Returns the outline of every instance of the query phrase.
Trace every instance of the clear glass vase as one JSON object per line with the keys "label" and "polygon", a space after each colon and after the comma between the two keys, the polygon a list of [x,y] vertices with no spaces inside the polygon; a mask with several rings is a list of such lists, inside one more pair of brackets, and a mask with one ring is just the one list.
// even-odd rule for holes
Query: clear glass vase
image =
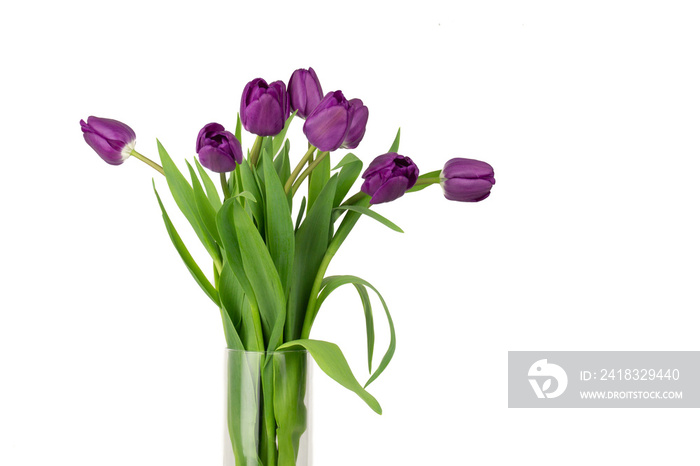
{"label": "clear glass vase", "polygon": [[301,350],[264,353],[226,349],[226,430],[224,456],[224,466],[311,466],[311,413],[310,398],[312,361],[307,351]]}

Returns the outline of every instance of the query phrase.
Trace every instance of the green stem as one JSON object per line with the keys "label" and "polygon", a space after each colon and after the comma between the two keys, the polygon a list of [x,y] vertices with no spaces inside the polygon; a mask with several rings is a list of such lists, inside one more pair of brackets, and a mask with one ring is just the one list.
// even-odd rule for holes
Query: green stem
{"label": "green stem", "polygon": [[316,149],[313,145],[310,145],[308,150],[297,165],[286,182],[284,188],[286,194],[288,194],[294,182],[306,163],[313,154]]}
{"label": "green stem", "polygon": [[305,179],[305,178],[309,176],[314,169],[322,162],[324,158],[328,156],[329,152],[321,152],[319,155],[299,177],[294,183],[291,189],[292,196],[294,195],[298,189]]}
{"label": "green stem", "polygon": [[[315,309],[322,283],[327,269],[332,259],[354,226],[361,216],[359,212],[348,211],[344,219],[330,243],[320,265],[309,296],[309,300],[305,314],[304,322],[301,335],[301,339],[305,339],[309,338],[312,325],[316,316]],[[359,205],[365,207],[369,206],[370,197],[363,193],[359,193],[352,198],[358,198],[354,205]]]}
{"label": "green stem", "polygon": [[439,177],[431,177],[427,178],[419,178],[416,182],[414,186],[429,185],[439,183],[441,181]]}
{"label": "green stem", "polygon": [[231,193],[228,184],[225,173],[220,173],[220,179],[224,196],[224,200],[225,200],[231,197]]}
{"label": "green stem", "polygon": [[164,171],[162,167],[160,165],[148,158],[134,150],[129,154],[131,155],[142,161],[153,168],[159,172],[163,175],[164,175]]}
{"label": "green stem", "polygon": [[259,158],[260,153],[263,140],[263,136],[256,136],[256,138],[250,153],[250,166],[256,166]]}

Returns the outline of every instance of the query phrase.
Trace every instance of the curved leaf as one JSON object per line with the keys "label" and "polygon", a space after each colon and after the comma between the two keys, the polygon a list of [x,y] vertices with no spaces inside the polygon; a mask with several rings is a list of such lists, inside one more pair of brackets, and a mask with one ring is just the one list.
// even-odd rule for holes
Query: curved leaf
{"label": "curved leaf", "polygon": [[402,229],[392,222],[375,211],[370,209],[370,208],[359,205],[346,205],[337,207],[334,209],[341,210],[349,210],[357,212],[368,216],[378,221],[391,229],[400,233],[405,233]]}
{"label": "curved leaf", "polygon": [[375,398],[364,389],[355,378],[342,352],[338,346],[333,343],[317,340],[303,339],[287,342],[276,349],[281,351],[282,349],[299,347],[307,349],[320,368],[330,377],[344,387],[354,392],[374,410],[378,414],[382,413],[381,407]]}
{"label": "curved leaf", "polygon": [[393,357],[396,345],[396,340],[394,324],[384,298],[373,285],[361,278],[350,275],[343,275],[339,276],[334,276],[326,277],[323,281],[323,287],[316,303],[316,308],[313,315],[313,319],[317,315],[323,302],[334,290],[343,285],[350,284],[365,286],[373,290],[379,298],[385,311],[390,331],[390,342],[387,350],[380,364],[374,373],[370,377],[364,386],[366,387],[380,375],[385,369]]}
{"label": "curved leaf", "polygon": [[183,261],[195,280],[209,297],[219,306],[219,299],[218,292],[206,277],[194,260],[181,239],[170,219],[163,205],[154,183],[153,184],[154,190],[160,207],[165,225],[172,242]]}
{"label": "curved leaf", "polygon": [[372,362],[373,358],[375,337],[374,328],[374,322],[371,302],[365,286],[358,284],[354,284],[355,287],[361,299],[365,316],[367,340],[368,369],[371,375],[372,369]]}
{"label": "curved leaf", "polygon": [[399,148],[400,138],[400,127],[397,132],[396,136],[388,152],[398,152]]}
{"label": "curved leaf", "polygon": [[220,253],[211,236],[207,231],[203,224],[198,212],[194,195],[193,189],[181,173],[159,141],[157,141],[158,150],[168,186],[176,203],[183,214],[190,224],[204,246],[213,259],[217,260],[220,259]]}

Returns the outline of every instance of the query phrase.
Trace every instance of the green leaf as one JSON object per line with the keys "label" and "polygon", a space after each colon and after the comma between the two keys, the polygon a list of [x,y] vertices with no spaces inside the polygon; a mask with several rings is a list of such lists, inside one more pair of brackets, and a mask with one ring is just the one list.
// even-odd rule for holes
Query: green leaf
{"label": "green leaf", "polygon": [[334,208],[337,210],[348,210],[360,213],[368,216],[378,221],[391,229],[400,233],[404,233],[402,229],[392,222],[376,212],[367,207],[356,205],[345,205]]}
{"label": "green leaf", "polygon": [[252,466],[258,455],[259,440],[256,428],[261,421],[259,416],[261,399],[260,392],[261,364],[259,354],[255,353],[229,351],[227,359],[227,418],[228,430],[232,445],[236,465]]}
{"label": "green leaf", "polygon": [[200,268],[196,263],[185,246],[170,219],[163,205],[154,183],[153,184],[154,190],[160,207],[165,225],[172,242],[183,261],[195,280],[214,303],[219,305],[219,299],[218,292],[206,277]]}
{"label": "green leaf", "polygon": [[246,199],[252,202],[257,202],[257,201],[254,195],[248,191],[243,191],[233,196],[234,198],[241,197]]}
{"label": "green leaf", "polygon": [[317,340],[303,339],[288,342],[280,346],[278,350],[289,348],[304,348],[309,351],[319,367],[330,377],[344,387],[354,392],[374,410],[378,414],[382,413],[381,407],[375,398],[364,389],[355,378],[342,352],[338,346],[333,343]]}
{"label": "green leaf", "polygon": [[[311,209],[320,193],[326,185],[330,177],[330,154],[328,154],[314,169],[308,179],[309,186],[308,187],[308,197],[307,201],[309,210]],[[322,153],[319,152],[316,157],[320,157]]]}
{"label": "green leaf", "polygon": [[194,195],[193,189],[178,169],[164,148],[159,141],[157,141],[158,149],[166,180],[176,203],[190,224],[207,251],[214,260],[220,260],[220,253],[211,236],[206,230],[199,215]]}
{"label": "green leaf", "polygon": [[[217,226],[223,245],[225,256],[224,268],[220,280],[220,286],[226,285],[226,277],[224,273],[227,267],[231,270],[243,290],[245,298],[242,307],[243,324],[240,328],[246,349],[254,351],[265,351],[263,335],[258,306],[252,286],[245,272],[237,233],[234,225],[232,212],[234,205],[240,206],[238,199],[230,198],[224,202],[217,215]],[[231,303],[232,310],[237,303]]]}
{"label": "green leaf", "polygon": [[270,365],[274,370],[274,415],[277,426],[277,442],[279,454],[278,466],[295,466],[299,448],[299,441],[302,434],[307,430],[307,411],[304,401],[306,389],[307,353],[302,351],[285,351],[274,354]]}
{"label": "green leaf", "polygon": [[194,197],[199,219],[208,233],[216,243],[220,244],[221,242],[219,237],[215,219],[216,215],[216,211],[210,202],[201,185],[196,175],[194,170],[190,164],[186,162],[191,177]]}
{"label": "green leaf", "polygon": [[[361,216],[360,212],[349,211],[345,216],[329,244],[317,272],[309,292],[309,297],[307,306],[305,310],[304,320],[301,336],[303,338],[308,338],[315,318],[315,314],[317,307],[318,294],[320,293],[325,273],[330,262],[341,246]],[[354,205],[365,207],[369,206],[370,197],[365,195],[358,198]]]}
{"label": "green leaf", "polygon": [[216,212],[221,207],[222,203],[217,190],[216,186],[213,181],[206,172],[199,162],[196,157],[194,159],[197,169],[204,184],[207,194],[207,196],[213,207]]}
{"label": "green leaf", "polygon": [[290,145],[289,140],[286,140],[284,145],[282,149],[279,153],[274,159],[274,166],[277,173],[279,177],[281,182],[284,186],[291,173],[291,168],[290,164],[289,155]]}
{"label": "green leaf", "polygon": [[237,140],[242,144],[242,123],[240,117],[240,113],[237,113],[237,120],[234,134]]}
{"label": "green leaf", "polygon": [[302,199],[298,213],[296,222],[295,227],[295,232],[298,230],[301,224],[303,217],[304,212],[306,205],[306,199],[305,195]]}
{"label": "green leaf", "polygon": [[241,302],[244,296],[244,292],[233,271],[230,264],[227,260],[223,265],[218,287],[220,297],[221,305],[227,312],[230,318],[232,325],[237,329],[241,328],[242,318]]}
{"label": "green leaf", "polygon": [[266,234],[268,250],[277,270],[282,287],[285,292],[289,289],[290,277],[294,260],[294,230],[288,205],[287,198],[284,188],[275,170],[269,153],[264,151],[262,161],[262,169],[266,179],[265,188],[266,223]]}
{"label": "green leaf", "polygon": [[275,136],[272,141],[272,150],[271,155],[276,155],[283,144],[285,140],[286,134],[289,127],[297,112],[296,109],[287,119],[281,132]]}
{"label": "green leaf", "polygon": [[285,295],[274,263],[262,238],[259,234],[251,219],[240,204],[236,202],[233,205],[233,218],[245,274],[248,278],[257,302],[261,317],[263,330],[268,346],[268,350],[273,350],[277,345],[282,335],[285,316]]}
{"label": "green leaf", "polygon": [[[288,139],[287,139],[284,144],[283,148],[274,160],[275,169],[283,186],[291,175],[291,169],[289,157],[290,143]],[[290,192],[287,196],[289,210],[292,211],[293,201],[293,194]]]}
{"label": "green leaf", "polygon": [[[442,170],[437,170],[419,176],[418,181],[431,178],[439,178]],[[417,184],[413,187],[406,191],[408,192],[417,192],[426,188],[433,184]]]}
{"label": "green leaf", "polygon": [[400,136],[400,127],[397,132],[396,136],[388,152],[398,152],[399,148]]}
{"label": "green leaf", "polygon": [[220,306],[220,312],[224,329],[225,338],[227,343],[227,348],[232,349],[244,351],[245,348],[237,331],[235,327],[231,321],[230,316],[224,308]]}
{"label": "green leaf", "polygon": [[[394,354],[396,345],[395,328],[387,305],[384,299],[375,287],[365,280],[355,276],[346,275],[336,276],[326,277],[323,282],[324,286],[319,296],[314,312],[314,319],[317,314],[322,304],[332,291],[345,284],[352,284],[356,286],[360,285],[371,289],[376,293],[380,300],[385,311],[390,331],[390,342],[387,351],[384,356],[377,369],[370,377],[364,386],[366,387],[380,375],[388,365]],[[368,334],[368,340],[371,335]]]}
{"label": "green leaf", "polygon": [[372,369],[372,362],[373,358],[375,337],[374,326],[374,322],[371,302],[365,286],[355,283],[354,285],[361,299],[365,317],[367,342],[368,369],[371,375]]}
{"label": "green leaf", "polygon": [[306,310],[314,280],[325,254],[328,244],[328,236],[330,225],[333,199],[337,185],[337,175],[334,175],[329,181],[319,195],[317,203],[309,211],[296,233],[294,263],[285,332],[285,340],[292,340],[300,337]]}
{"label": "green leaf", "polygon": [[264,228],[264,206],[262,200],[263,200],[256,177],[246,159],[236,170],[240,170],[241,183],[242,185],[240,189],[251,193],[255,199],[259,201],[249,206],[259,228]]}
{"label": "green leaf", "polygon": [[354,184],[362,170],[363,165],[361,160],[351,153],[348,153],[333,170],[341,168],[339,175],[338,187],[336,191],[334,202],[334,208],[341,204],[343,200]]}

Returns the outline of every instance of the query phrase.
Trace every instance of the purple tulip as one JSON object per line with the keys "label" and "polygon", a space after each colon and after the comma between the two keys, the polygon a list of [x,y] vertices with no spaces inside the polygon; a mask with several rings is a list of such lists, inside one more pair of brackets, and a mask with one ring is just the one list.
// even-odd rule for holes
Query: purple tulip
{"label": "purple tulip", "polygon": [[347,149],[353,149],[357,147],[363,138],[368,120],[368,108],[363,104],[362,100],[355,98],[357,99],[351,99],[349,102],[351,108],[352,118],[348,133],[341,147]]}
{"label": "purple tulip", "polygon": [[361,191],[371,196],[370,204],[377,204],[392,201],[400,197],[416,183],[419,173],[418,167],[414,164],[410,158],[392,152],[379,156],[373,160],[365,171],[361,177],[365,180],[361,188]]}
{"label": "purple tulip", "polygon": [[313,68],[307,69],[298,69],[293,72],[287,87],[292,111],[296,110],[299,117],[305,120],[318,104],[323,97],[322,89],[318,78]]}
{"label": "purple tulip", "polygon": [[82,119],[80,123],[84,138],[88,145],[106,162],[112,165],[119,165],[123,163],[125,159],[129,157],[134,148],[136,136],[133,130],[127,125],[116,120],[91,116],[87,118],[87,123]]}
{"label": "purple tulip", "polygon": [[448,161],[445,165],[440,176],[445,198],[451,200],[465,202],[477,202],[487,198],[490,194],[491,187],[495,184],[494,171],[491,165],[481,161],[463,158],[455,158]]}
{"label": "purple tulip", "polygon": [[272,136],[278,134],[283,128],[286,120],[290,113],[289,100],[285,85],[282,81],[276,81],[269,84],[261,78],[256,78],[246,85],[243,92],[240,108],[240,116],[244,129],[259,136]]}
{"label": "purple tulip", "polygon": [[233,171],[237,164],[241,164],[243,160],[243,154],[241,144],[231,132],[225,130],[223,126],[217,123],[209,123],[201,129],[197,138],[196,149],[201,165],[214,172],[221,173]]}
{"label": "purple tulip", "polygon": [[351,106],[341,91],[328,92],[307,118],[303,127],[303,131],[310,143],[322,151],[333,151],[341,147],[349,131],[352,119],[352,113]]}

